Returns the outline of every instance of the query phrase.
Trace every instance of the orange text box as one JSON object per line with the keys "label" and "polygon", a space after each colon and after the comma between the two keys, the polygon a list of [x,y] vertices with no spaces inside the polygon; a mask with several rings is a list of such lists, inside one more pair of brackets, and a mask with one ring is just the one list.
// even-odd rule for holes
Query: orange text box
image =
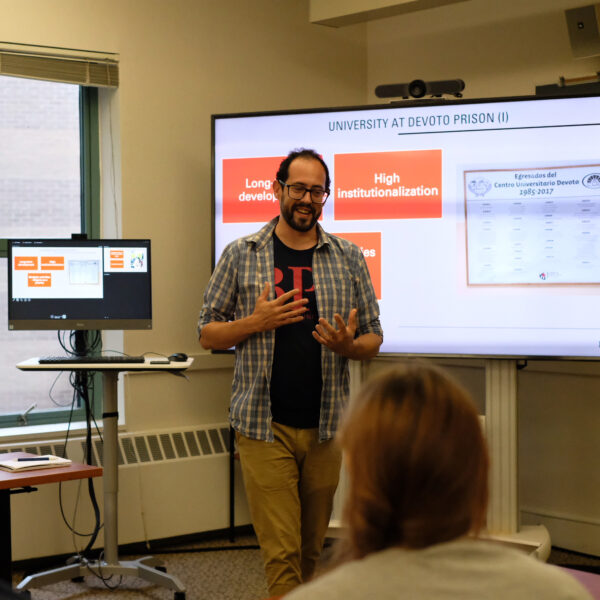
{"label": "orange text box", "polygon": [[110,263],[110,268],[117,269],[123,269],[124,267],[124,261],[122,260],[112,260],[111,258]]}
{"label": "orange text box", "polygon": [[279,214],[279,203],[272,189],[272,183],[275,179],[277,171],[281,162],[285,157],[262,157],[256,158],[223,159],[223,223],[260,222],[268,221]]}
{"label": "orange text box", "polygon": [[41,270],[64,270],[64,257],[56,257],[44,256],[40,258],[41,262]]}
{"label": "orange text box", "polygon": [[371,278],[377,299],[381,299],[381,232],[353,232],[351,233],[335,233],[335,235],[354,243],[359,247],[365,259]]}
{"label": "orange text box", "polygon": [[431,218],[442,218],[442,150],[437,150],[407,151],[347,154],[335,154],[335,204],[334,209],[335,219],[343,220]]}
{"label": "orange text box", "polygon": [[15,270],[38,270],[38,258],[36,257],[14,256],[14,266]]}
{"label": "orange text box", "polygon": [[28,273],[28,287],[51,287],[52,277],[52,273]]}
{"label": "orange text box", "polygon": [[113,259],[124,259],[124,250],[120,249],[111,249],[110,252],[110,258]]}

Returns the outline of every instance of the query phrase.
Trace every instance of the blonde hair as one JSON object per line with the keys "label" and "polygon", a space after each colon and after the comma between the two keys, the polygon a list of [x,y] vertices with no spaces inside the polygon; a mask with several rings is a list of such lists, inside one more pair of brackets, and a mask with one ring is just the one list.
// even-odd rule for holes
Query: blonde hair
{"label": "blonde hair", "polygon": [[385,373],[367,383],[352,402],[339,434],[339,440],[345,453],[349,477],[349,487],[344,516],[349,535],[345,554],[350,558],[359,558],[376,551],[393,546],[420,548],[454,539],[470,532],[478,532],[484,524],[488,495],[488,453],[475,407],[466,391],[441,370],[422,362],[408,364]]}

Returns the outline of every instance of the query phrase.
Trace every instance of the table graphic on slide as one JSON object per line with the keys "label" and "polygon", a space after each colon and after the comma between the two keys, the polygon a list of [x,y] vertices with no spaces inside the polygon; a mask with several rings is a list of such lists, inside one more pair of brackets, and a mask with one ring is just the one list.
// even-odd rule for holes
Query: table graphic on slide
{"label": "table graphic on slide", "polygon": [[600,163],[579,166],[464,171],[467,242],[468,281],[470,285],[551,284],[591,284],[600,282]]}

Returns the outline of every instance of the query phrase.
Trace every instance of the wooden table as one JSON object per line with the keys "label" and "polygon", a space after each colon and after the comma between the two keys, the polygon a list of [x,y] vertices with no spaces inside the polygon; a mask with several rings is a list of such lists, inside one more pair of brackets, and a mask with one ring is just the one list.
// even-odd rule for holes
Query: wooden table
{"label": "wooden table", "polygon": [[[103,468],[77,463],[72,463],[66,466],[23,471],[18,473],[5,471],[0,469],[0,541],[0,578],[12,586],[12,556],[10,496],[15,493],[35,491],[33,486],[64,481],[82,479],[101,476],[103,472]],[[10,460],[22,457],[34,457],[35,455],[23,452],[0,453],[0,460]]]}

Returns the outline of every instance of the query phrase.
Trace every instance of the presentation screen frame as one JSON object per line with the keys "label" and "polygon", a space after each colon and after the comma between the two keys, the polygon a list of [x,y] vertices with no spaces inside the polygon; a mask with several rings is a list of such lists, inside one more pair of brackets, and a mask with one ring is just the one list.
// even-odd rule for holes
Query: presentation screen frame
{"label": "presentation screen frame", "polygon": [[380,353],[406,356],[598,360],[600,356],[600,311],[594,310],[600,299],[600,147],[600,94],[447,100],[433,99],[370,105],[212,115],[212,268],[228,242],[258,230],[280,210],[271,188],[278,162],[296,147],[313,148],[322,155],[332,174],[331,192],[320,222],[326,231],[349,239],[362,248],[379,297],[385,339]]}
{"label": "presentation screen frame", "polygon": [[147,239],[8,239],[8,330],[150,330],[152,326],[151,240]]}

